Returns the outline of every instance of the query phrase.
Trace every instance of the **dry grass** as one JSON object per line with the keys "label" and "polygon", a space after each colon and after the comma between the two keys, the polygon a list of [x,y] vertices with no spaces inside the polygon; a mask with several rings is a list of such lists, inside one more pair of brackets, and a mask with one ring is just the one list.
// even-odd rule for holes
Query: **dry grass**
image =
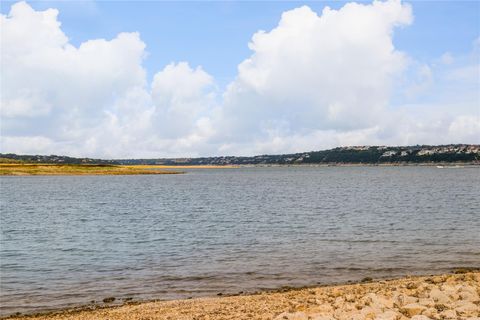
{"label": "dry grass", "polygon": [[0,175],[24,176],[35,175],[132,175],[155,174],[173,174],[182,173],[182,172],[171,170],[151,170],[156,168],[133,166],[107,165],[77,164],[38,164],[16,163],[0,163]]}

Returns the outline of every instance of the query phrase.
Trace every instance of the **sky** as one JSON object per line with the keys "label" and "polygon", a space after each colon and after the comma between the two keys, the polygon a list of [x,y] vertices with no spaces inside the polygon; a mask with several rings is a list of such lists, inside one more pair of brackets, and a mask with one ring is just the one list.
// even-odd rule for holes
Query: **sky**
{"label": "sky", "polygon": [[118,1],[43,1],[19,2],[1,1],[1,27],[0,34],[1,72],[0,153],[57,154],[84,157],[120,158],[272,154],[309,151],[349,145],[391,145],[480,143],[480,1],[406,1],[391,0],[370,2],[216,1],[202,2]]}

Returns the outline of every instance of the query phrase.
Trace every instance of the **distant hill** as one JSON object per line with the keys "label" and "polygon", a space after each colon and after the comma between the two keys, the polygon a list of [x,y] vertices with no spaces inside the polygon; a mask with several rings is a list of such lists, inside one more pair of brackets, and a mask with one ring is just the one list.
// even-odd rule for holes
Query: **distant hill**
{"label": "distant hill", "polygon": [[77,158],[65,156],[49,155],[19,155],[10,153],[6,154],[0,153],[0,163],[46,163],[69,164],[121,164],[115,160],[108,160],[85,158]]}
{"label": "distant hill", "polygon": [[119,164],[138,165],[143,164],[156,165],[280,165],[303,164],[373,164],[404,163],[480,163],[480,145],[454,144],[433,146],[424,145],[408,146],[364,146],[340,147],[328,150],[278,155],[262,155],[247,157],[226,156],[216,157],[182,158],[132,159],[124,159],[108,160],[85,158],[77,158],[53,155],[48,156],[40,155],[30,155],[0,154],[1,161],[18,161],[40,163],[104,164]]}

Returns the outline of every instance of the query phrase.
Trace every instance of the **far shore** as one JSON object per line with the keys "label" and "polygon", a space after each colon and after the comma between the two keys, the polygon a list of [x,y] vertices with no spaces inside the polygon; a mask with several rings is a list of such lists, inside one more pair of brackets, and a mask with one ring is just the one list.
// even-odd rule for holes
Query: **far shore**
{"label": "far shore", "polygon": [[239,165],[160,165],[154,164],[156,165],[149,165],[142,164],[138,165],[121,165],[124,167],[135,169],[135,168],[150,169],[229,169],[242,167]]}
{"label": "far shore", "polygon": [[88,164],[70,164],[48,163],[0,163],[0,176],[21,176],[44,175],[141,175],[164,174],[176,174],[183,173],[182,169],[227,169],[250,168],[262,168],[311,167],[401,167],[406,166],[419,167],[417,166],[444,168],[445,169],[468,168],[480,168],[480,163],[329,163],[307,164],[240,164],[232,165],[228,164],[224,165],[162,165],[164,164],[146,165],[142,164],[138,165]]}
{"label": "far shore", "polygon": [[20,163],[0,163],[0,175],[17,176],[50,175],[129,175],[162,174],[175,174],[182,173],[184,172],[173,170],[152,170],[148,168],[114,165],[77,164],[42,164]]}
{"label": "far shore", "polygon": [[478,320],[480,313],[480,270],[459,269],[453,274],[425,276],[409,276],[399,279],[374,281],[368,277],[360,283],[295,289],[282,289],[274,291],[219,297],[212,297],[170,301],[128,302],[119,306],[93,305],[80,308],[27,316],[17,315],[7,319],[35,319],[39,320],[50,319],[88,320],[99,319],[119,320],[152,319],[205,320],[238,319],[311,320],[365,320],[369,319],[394,320],[418,320],[439,319]]}

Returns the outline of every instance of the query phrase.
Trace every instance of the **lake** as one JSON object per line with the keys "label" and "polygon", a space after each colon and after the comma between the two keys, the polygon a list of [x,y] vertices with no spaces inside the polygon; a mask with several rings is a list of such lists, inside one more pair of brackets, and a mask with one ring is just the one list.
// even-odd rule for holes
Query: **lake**
{"label": "lake", "polygon": [[192,169],[181,175],[106,176],[47,176],[1,177],[0,315],[36,312],[100,302],[106,297],[116,297],[116,303],[128,298],[135,300],[184,298],[255,291],[282,287],[327,284],[359,280],[365,277],[381,278],[415,274],[430,274],[447,272],[456,267],[480,267],[480,168],[442,169],[418,166],[414,167],[288,167],[225,169]]}

